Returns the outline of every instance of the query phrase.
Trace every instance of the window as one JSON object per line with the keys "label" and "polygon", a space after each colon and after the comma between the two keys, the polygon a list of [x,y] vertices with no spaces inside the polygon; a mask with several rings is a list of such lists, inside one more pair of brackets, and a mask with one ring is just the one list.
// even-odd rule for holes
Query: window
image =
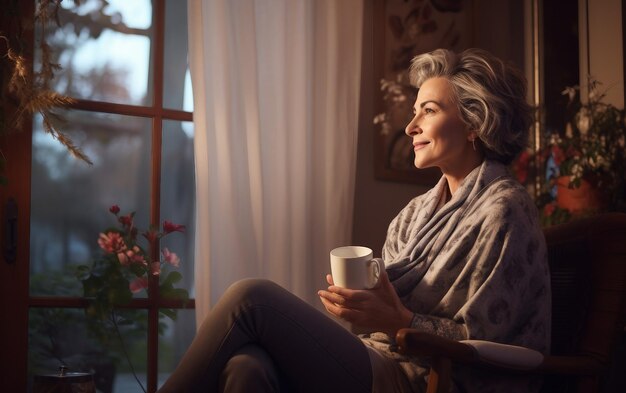
{"label": "window", "polygon": [[[51,25],[45,36],[61,68],[53,82],[53,89],[78,100],[70,109],[59,112],[64,120],[58,125],[93,161],[92,167],[70,156],[65,149],[44,132],[41,119],[33,118],[30,235],[28,376],[54,372],[62,362],[75,371],[94,370],[98,389],[103,391],[140,392],[136,377],[148,391],[154,391],[173,369],[188,346],[195,332],[194,303],[160,299],[156,288],[140,291],[120,313],[134,323],[120,327],[122,341],[110,338],[106,341],[91,334],[83,309],[87,303],[82,297],[82,287],[74,273],[77,265],[88,264],[98,251],[97,239],[99,232],[117,223],[107,209],[115,203],[126,213],[136,211],[136,225],[147,229],[148,224],[157,225],[165,219],[187,226],[185,235],[165,238],[166,246],[180,255],[183,284],[193,298],[194,181],[192,99],[187,59],[187,3],[173,0],[85,0],[78,3],[62,2],[59,12],[60,26]],[[176,322],[158,316],[161,308],[179,308]]]}

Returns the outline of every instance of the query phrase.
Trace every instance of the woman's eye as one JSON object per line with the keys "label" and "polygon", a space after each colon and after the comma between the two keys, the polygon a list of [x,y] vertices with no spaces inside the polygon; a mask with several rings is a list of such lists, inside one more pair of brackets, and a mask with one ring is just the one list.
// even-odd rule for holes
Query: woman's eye
{"label": "woman's eye", "polygon": [[430,114],[436,112],[431,108],[426,107],[425,109],[424,107],[424,113]]}

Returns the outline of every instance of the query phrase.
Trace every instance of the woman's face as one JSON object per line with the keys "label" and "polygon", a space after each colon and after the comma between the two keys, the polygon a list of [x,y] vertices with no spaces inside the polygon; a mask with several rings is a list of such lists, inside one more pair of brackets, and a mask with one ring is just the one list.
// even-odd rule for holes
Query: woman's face
{"label": "woman's face", "polygon": [[414,117],[405,130],[406,134],[412,138],[415,156],[414,163],[417,168],[438,167],[445,173],[453,173],[465,170],[469,157],[476,154],[472,146],[471,139],[475,134],[471,133],[468,126],[462,120],[454,96],[450,82],[446,78],[437,77],[426,80],[419,89],[414,108]]}

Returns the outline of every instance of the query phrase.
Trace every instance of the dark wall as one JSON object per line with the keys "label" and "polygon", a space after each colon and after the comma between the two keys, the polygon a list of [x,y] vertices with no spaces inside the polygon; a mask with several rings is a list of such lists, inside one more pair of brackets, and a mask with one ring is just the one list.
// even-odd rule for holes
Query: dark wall
{"label": "dark wall", "polygon": [[[376,130],[373,121],[376,112],[379,89],[379,81],[374,68],[374,49],[380,37],[374,37],[374,22],[380,20],[375,7],[379,0],[365,1],[364,10],[361,96],[359,126],[359,133],[354,208],[353,244],[367,246],[373,249],[375,256],[380,256],[380,251],[384,242],[388,225],[401,209],[414,197],[426,191],[427,187],[413,184],[376,180],[374,172],[374,138]],[[524,65],[524,15],[523,2],[516,0],[474,0],[466,10],[472,14],[473,24],[472,46],[477,46],[487,50],[502,58],[516,63],[521,69]]]}

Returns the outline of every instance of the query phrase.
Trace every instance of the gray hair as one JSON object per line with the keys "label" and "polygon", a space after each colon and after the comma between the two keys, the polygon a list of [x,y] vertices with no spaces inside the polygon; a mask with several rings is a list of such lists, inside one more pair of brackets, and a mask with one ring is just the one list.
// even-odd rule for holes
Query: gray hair
{"label": "gray hair", "polygon": [[468,49],[458,54],[445,49],[438,49],[432,52],[419,55],[412,59],[409,74],[411,83],[419,88],[428,78],[439,77],[445,78],[451,83],[457,104],[463,120],[470,128],[476,132],[486,157],[508,164],[527,146],[530,126],[533,120],[532,107],[526,102],[526,79],[519,70],[481,49]]}

